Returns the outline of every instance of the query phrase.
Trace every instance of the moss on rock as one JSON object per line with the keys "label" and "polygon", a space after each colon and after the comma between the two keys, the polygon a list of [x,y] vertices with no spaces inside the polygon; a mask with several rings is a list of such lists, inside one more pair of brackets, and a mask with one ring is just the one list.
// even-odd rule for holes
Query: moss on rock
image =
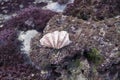
{"label": "moss on rock", "polygon": [[93,64],[97,65],[101,63],[103,59],[102,55],[100,55],[100,53],[98,49],[94,48],[92,48],[92,50],[91,48],[89,52],[88,52],[86,56],[89,61],[95,63]]}

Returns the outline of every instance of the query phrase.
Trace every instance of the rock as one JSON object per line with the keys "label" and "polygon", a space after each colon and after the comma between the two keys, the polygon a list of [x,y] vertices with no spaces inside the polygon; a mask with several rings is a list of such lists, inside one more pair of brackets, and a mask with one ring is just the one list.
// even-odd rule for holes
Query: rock
{"label": "rock", "polygon": [[69,0],[58,0],[58,3],[61,4],[65,4],[69,2]]}
{"label": "rock", "polygon": [[[120,48],[119,44],[120,46],[119,40],[120,42],[120,37],[119,28],[120,18],[113,18],[106,20],[98,22],[92,21],[85,21],[69,16],[60,15],[56,15],[49,21],[46,27],[43,32],[43,34],[38,34],[31,42],[31,50],[30,57],[34,64],[44,70],[51,70],[61,75],[60,79],[61,78],[63,74],[65,78],[66,74],[70,76],[69,72],[70,73],[72,74],[74,72],[70,72],[76,68],[72,68],[72,70],[69,70],[68,66],[70,65],[74,65],[72,63],[72,61],[80,60],[83,58],[87,59],[90,66],[87,71],[89,71],[88,72],[84,74],[82,73],[86,78],[89,74],[88,79],[93,79],[97,80],[101,79],[104,80],[104,78],[99,75],[103,75],[98,72],[99,71],[99,67],[106,62],[111,60],[110,54],[111,55],[113,55],[119,53]],[[70,40],[73,42],[68,46],[61,48],[63,49],[58,50],[41,46],[39,41],[44,34],[52,32],[57,30],[60,31],[64,30],[68,32],[70,36]],[[115,76],[117,77],[115,77],[117,80],[119,76],[117,74]],[[85,57],[86,52],[89,57],[86,57],[86,55]],[[82,72],[82,69],[79,70],[81,70],[80,73]],[[117,73],[118,73],[118,71],[114,72]],[[108,77],[111,77],[109,74]],[[94,54],[91,56],[89,55]],[[115,80],[113,77],[112,79]],[[114,58],[116,58],[115,56]],[[80,62],[82,62],[81,60]],[[92,71],[92,75],[91,73]],[[106,75],[105,77],[107,77]],[[69,80],[68,78],[67,80]]]}
{"label": "rock", "polygon": [[0,3],[0,10],[2,14],[8,14],[13,13],[22,9],[29,6],[30,4],[33,5],[33,2],[36,0],[24,0],[26,1],[22,0],[2,0]]}
{"label": "rock", "polygon": [[113,0],[109,1],[109,0],[108,1],[100,0],[75,0],[74,3],[68,4],[68,5],[65,10],[64,13],[66,15],[71,15],[75,17],[77,17],[81,19],[88,20],[88,19],[92,19],[96,21],[101,20],[105,20],[103,19],[109,18],[116,17],[114,16],[120,15],[120,5],[119,7],[120,1],[118,0]]}
{"label": "rock", "polygon": [[34,69],[36,68],[30,65],[22,64],[18,64],[14,66],[13,65],[11,66],[0,66],[0,79],[3,80],[22,80],[20,79],[25,80],[35,80],[33,79],[39,80],[43,80],[39,72],[41,72],[37,69]]}
{"label": "rock", "polygon": [[9,66],[12,65],[13,66],[19,64],[17,63],[21,64],[24,63],[25,59],[23,58],[27,58],[27,56],[22,54],[21,50],[20,52],[20,47],[21,43],[18,39],[18,34],[17,36],[18,32],[17,30],[16,32],[16,30],[12,28],[7,28],[9,29],[4,29],[1,31],[0,32],[0,66],[7,66],[5,65]]}
{"label": "rock", "polygon": [[107,79],[108,78],[114,80],[116,80],[120,78],[119,73],[120,75],[120,59],[119,52],[117,55],[113,55],[115,56],[109,59],[109,60],[104,62],[99,68],[98,71],[103,78]]}
{"label": "rock", "polygon": [[[120,46],[119,41],[120,39],[119,34],[120,36],[119,31],[119,23],[120,19],[118,18],[109,19],[104,21],[97,22],[91,21],[86,21],[80,20],[76,18],[64,16],[55,16],[55,17],[51,19],[44,30],[44,34],[55,31],[56,30],[63,30],[68,31],[69,35],[70,33],[70,39],[74,42],[72,43],[76,42],[79,43],[80,47],[81,47],[80,49],[87,47],[86,48],[90,47],[88,48],[93,48],[93,47],[99,50],[97,51],[100,51],[100,54],[104,54],[105,56],[110,56],[110,54],[115,53],[117,53],[119,50]],[[116,25],[117,23],[117,27]],[[109,55],[108,54],[109,52]]]}
{"label": "rock", "polygon": [[[34,79],[38,80],[42,80],[40,71],[41,72],[39,68],[35,67],[32,65],[28,55],[24,53],[21,49],[21,41],[18,40],[19,29],[20,30],[26,31],[26,30],[35,28],[36,25],[36,30],[42,30],[37,28],[39,27],[35,24],[45,20],[45,25],[54,14],[56,14],[56,12],[53,12],[52,16],[51,13],[53,11],[47,10],[40,11],[43,9],[40,8],[31,7],[24,9],[17,13],[9,15],[8,14],[12,13],[13,12],[17,10],[8,10],[8,13],[6,13],[7,15],[2,15],[5,14],[1,11],[2,14],[0,14],[0,79],[3,80],[9,80],[7,79],[14,80],[12,79],[17,80],[34,80]],[[46,16],[41,16],[45,18],[41,20],[40,19],[39,13],[40,15],[47,14]],[[2,5],[3,6],[7,6],[8,8],[8,4],[11,3],[10,7],[12,4],[12,3],[8,1],[7,3],[6,1],[6,5]],[[33,19],[29,17],[32,16],[33,14],[35,19],[36,17],[36,19],[33,20]],[[44,23],[42,22],[42,24],[36,24],[39,25],[41,28]],[[18,6],[19,2],[18,4],[16,0],[16,6]],[[23,7],[23,5],[20,5],[20,7]],[[2,4],[0,1],[0,7],[1,5]],[[16,9],[18,7],[13,7]],[[33,8],[34,8],[33,13],[32,10]],[[46,20],[47,19],[45,17],[50,18]],[[35,22],[34,24],[34,20],[37,20]],[[38,8],[38,12],[37,14],[37,10]],[[4,2],[6,0],[2,1]],[[12,7],[11,7],[12,9],[14,8]],[[14,6],[14,2],[13,5]],[[39,17],[39,19],[37,18]],[[44,12],[45,11],[45,14]],[[31,13],[32,11],[32,14]]]}
{"label": "rock", "polygon": [[[39,41],[42,36],[40,33],[37,37],[37,34],[36,36],[32,41],[31,46],[32,50],[31,48],[31,53],[30,54],[31,58],[35,64],[42,67],[43,65],[43,69],[46,65],[47,63],[47,65],[50,64],[60,64],[58,63],[62,62],[63,59],[67,57],[70,58],[68,57],[72,57],[79,51],[75,49],[77,49],[77,46],[73,48],[73,46],[70,46],[68,49],[67,46],[59,50],[48,48],[43,47],[40,45],[40,41]],[[70,52],[71,48],[73,51]],[[74,43],[73,45],[75,46]],[[39,53],[41,54],[38,54]]]}
{"label": "rock", "polygon": [[[18,34],[19,32],[13,28],[10,28],[6,29],[2,28],[0,30],[0,79],[3,80],[22,80],[20,79],[25,80],[25,79],[28,80],[32,79],[40,80],[38,79],[42,80],[40,72],[40,69],[38,69],[30,63],[30,61],[28,55],[25,54],[20,50],[21,46],[20,48],[21,43],[18,39]],[[32,75],[31,77],[31,74],[34,74],[34,76]]]}
{"label": "rock", "polygon": [[36,7],[32,7],[32,6],[28,8],[26,8],[17,13],[17,15],[13,16],[13,17],[5,22],[4,21],[4,26],[8,28],[11,27],[17,28],[19,30],[23,30],[24,31],[32,29],[36,29],[38,31],[42,31],[46,25],[47,23],[50,19],[52,17],[58,13],[48,10],[44,10],[40,8]]}
{"label": "rock", "polygon": [[20,47],[17,47],[19,44],[20,43],[17,39],[17,31],[14,30],[16,29],[10,28],[9,29],[5,29],[1,31],[0,32],[0,53],[3,54],[9,54],[9,52],[14,53],[18,51],[19,51]]}
{"label": "rock", "polygon": [[46,2],[41,2],[39,3],[33,3],[38,7],[42,7],[47,6],[48,3]]}

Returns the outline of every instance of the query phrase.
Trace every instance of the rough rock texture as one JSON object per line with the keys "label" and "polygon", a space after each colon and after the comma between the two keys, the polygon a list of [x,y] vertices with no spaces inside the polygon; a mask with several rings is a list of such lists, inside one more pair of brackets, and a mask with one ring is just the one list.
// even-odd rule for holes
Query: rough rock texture
{"label": "rough rock texture", "polygon": [[[19,41],[17,40],[17,31],[15,31],[15,29],[12,28],[6,29],[0,31],[0,53],[4,53],[5,54],[5,53],[8,53],[11,50],[12,51],[19,44]],[[9,46],[10,48],[7,49],[6,47]],[[16,51],[19,49],[19,47],[18,48],[16,48]],[[8,52],[5,52],[8,51]],[[4,49],[5,48],[5,50]],[[12,48],[10,49],[10,48]],[[5,51],[5,50],[7,50]],[[3,50],[2,50],[3,49]],[[14,52],[14,51],[13,52]]]}
{"label": "rough rock texture", "polygon": [[4,27],[8,27],[6,28],[12,27],[20,29],[18,30],[23,30],[36,29],[38,31],[42,31],[51,17],[52,17],[56,14],[58,13],[48,10],[41,10],[43,9],[36,7],[32,7],[32,6],[28,8],[26,8],[17,13],[15,17],[14,15],[11,19],[7,20],[4,24]]}
{"label": "rough rock texture", "polygon": [[58,0],[58,3],[61,4],[65,4],[70,0]]}
{"label": "rough rock texture", "polygon": [[120,0],[75,0],[74,3],[68,4],[68,5],[64,12],[65,15],[70,15],[86,20],[90,19],[97,20],[102,20],[104,19],[113,17],[120,14],[120,7],[119,3],[120,5]]}
{"label": "rough rock texture", "polygon": [[40,2],[39,2],[36,0],[0,0],[0,13],[3,14],[10,14],[20,10],[28,7],[32,5],[40,7],[42,7],[47,5],[47,3],[42,1]]}
{"label": "rough rock texture", "polygon": [[20,64],[24,63],[24,61],[25,55],[21,53],[23,52],[20,51],[20,46],[21,44],[19,40],[17,39],[18,37],[18,31],[16,31],[16,30],[12,28],[7,28],[9,29],[4,29],[1,31],[0,32],[0,67],[3,66],[12,66],[10,65],[14,66],[18,64]]}
{"label": "rough rock texture", "polygon": [[40,72],[40,69],[38,69],[32,65],[31,64],[30,60],[29,59],[28,55],[27,55],[20,51],[20,41],[18,41],[18,31],[14,30],[16,29],[10,28],[8,29],[4,29],[0,31],[0,80],[31,80],[35,79],[38,80],[42,80]]}
{"label": "rough rock texture", "polygon": [[1,13],[6,14],[10,14],[11,13],[19,10],[29,6],[29,5],[34,4],[32,3],[36,0],[0,0],[0,9]]}
{"label": "rough rock texture", "polygon": [[[120,52],[120,42],[119,44],[120,38],[120,18],[113,18],[111,19],[98,22],[90,21],[84,21],[76,18],[64,16],[62,15],[58,15],[54,17],[48,22],[48,23],[45,29],[44,30],[43,34],[38,34],[31,42],[31,50],[30,57],[33,62],[36,66],[41,68],[41,69],[46,71],[44,72],[42,72],[46,75],[51,71],[52,71],[51,74],[54,73],[56,73],[54,78],[59,80],[60,79],[65,80],[63,79],[70,80],[70,79],[67,77],[72,75],[72,80],[77,80],[76,78],[79,76],[83,75],[86,77],[85,78],[93,80],[104,80],[106,79],[111,80],[115,80],[120,78],[119,74],[120,74],[119,70],[120,68],[120,64],[119,56],[117,56]],[[57,30],[63,30],[67,31],[70,35],[70,40],[72,40],[72,43],[69,45],[59,50],[54,49],[41,46],[39,41],[42,36],[47,33],[52,32]],[[85,64],[84,62],[87,58],[88,62],[88,63]],[[112,70],[116,67],[116,71]],[[77,65],[74,65],[76,63],[77,61]],[[84,68],[83,66],[82,68],[82,66],[84,64]],[[73,76],[73,75],[75,75],[76,73],[76,76]],[[114,72],[114,74],[111,73]],[[71,67],[72,64],[73,66]],[[76,72],[75,70],[76,68]]]}
{"label": "rough rock texture", "polygon": [[3,80],[43,80],[41,77],[40,72],[39,74],[40,71],[36,69],[34,69],[36,68],[31,66],[31,65],[22,64],[18,64],[14,66],[0,66],[0,79]]}
{"label": "rough rock texture", "polygon": [[[17,31],[14,30],[16,29],[5,29],[1,31],[0,32],[0,64],[3,65],[7,65],[11,64],[14,60],[15,59],[11,60],[13,57],[17,58],[14,56],[18,56],[19,52],[20,52],[20,49],[19,44],[20,46],[20,41],[17,40]],[[17,52],[18,54],[16,54]]]}
{"label": "rough rock texture", "polygon": [[55,0],[60,4],[65,4],[69,2],[69,0]]}
{"label": "rough rock texture", "polygon": [[[33,3],[28,1],[26,4],[26,1],[21,0],[19,3],[20,0],[6,0],[2,1],[0,0],[0,12],[1,10],[0,15],[0,80],[45,80],[40,77],[44,75],[41,75],[41,69],[36,67],[32,65],[28,55],[23,52],[20,50],[21,46],[21,41],[18,40],[19,29],[25,31],[31,29],[35,29],[38,31],[42,31],[46,24],[49,20],[52,17],[58,13],[48,10],[42,10],[41,8],[29,6],[31,7],[27,8],[26,7],[29,5]],[[44,3],[40,3],[40,5],[38,3],[35,3],[37,7],[38,6],[42,5]],[[25,7],[25,9],[22,10],[18,12],[15,12],[21,9]],[[4,9],[2,8],[5,7]],[[11,14],[14,13],[16,14]],[[35,0],[31,0],[33,1]],[[54,80],[53,78],[52,80]],[[3,4],[5,5],[2,5]]]}
{"label": "rough rock texture", "polygon": [[[0,80],[88,80],[86,79],[93,80],[120,80],[120,16],[115,17],[113,16],[120,15],[120,0],[75,0],[73,4],[69,4],[64,12],[65,15],[70,15],[77,17],[76,18],[72,17],[68,16],[68,17],[60,15],[52,17],[58,13],[48,10],[44,10],[40,8],[45,6],[53,1],[57,1],[60,4],[64,4],[68,2],[68,0],[0,0]],[[54,49],[41,46],[39,41],[41,37],[47,33],[55,31],[56,30],[66,30],[70,35],[70,40],[72,40],[71,44],[59,50]],[[31,44],[31,50],[30,57],[20,50],[21,43],[18,39],[19,30],[26,31],[32,29],[34,29],[40,32],[43,31],[43,33],[39,33],[32,39]],[[89,21],[85,21],[78,19],[79,18],[86,20],[91,20]],[[94,21],[104,20],[99,22]],[[31,7],[36,6],[38,7]],[[105,19],[110,18],[112,19]]]}
{"label": "rough rock texture", "polygon": [[17,31],[13,28],[7,28],[9,29],[4,29],[0,30],[0,80],[28,80],[32,79],[33,80],[33,79],[42,80],[40,72],[40,69],[38,69],[32,65],[30,65],[30,61],[28,57],[29,56],[20,51],[20,46],[21,44],[19,40],[18,42],[18,31]]}
{"label": "rough rock texture", "polygon": [[[41,8],[47,5],[49,3],[45,2],[44,1],[46,0],[41,1],[42,0],[0,0],[0,27],[4,26],[3,25],[3,22],[7,20],[9,19],[7,18],[12,18],[10,17],[16,15],[17,11],[19,14],[19,11],[25,8],[28,8],[30,6],[35,6]],[[50,0],[47,0],[48,1]]]}
{"label": "rough rock texture", "polygon": [[[30,42],[34,42],[31,44],[32,50],[30,54],[30,57],[36,66],[40,67],[41,69],[46,70],[46,68],[48,72],[47,73],[49,72],[49,67],[50,69],[50,71],[57,67],[58,66],[56,65],[61,66],[60,68],[63,66],[63,67],[67,64],[65,63],[64,62],[64,58],[68,59],[68,61],[70,57],[71,58],[78,52],[80,52],[76,50],[76,51],[73,49],[76,49],[71,46],[70,48],[66,48],[68,47],[61,49],[63,50],[57,50],[53,49],[45,48],[41,46],[40,46],[39,42],[40,43],[39,41],[42,36],[39,34]],[[59,75],[57,76],[58,75],[55,76],[53,77],[59,77],[61,75],[59,71],[59,73],[56,72],[54,72],[58,74]],[[64,63],[64,66],[62,65],[58,63]],[[71,53],[71,48],[73,51]],[[52,80],[51,78],[50,80]]]}
{"label": "rough rock texture", "polygon": [[61,5],[67,4],[70,0],[52,0],[53,2],[57,2]]}

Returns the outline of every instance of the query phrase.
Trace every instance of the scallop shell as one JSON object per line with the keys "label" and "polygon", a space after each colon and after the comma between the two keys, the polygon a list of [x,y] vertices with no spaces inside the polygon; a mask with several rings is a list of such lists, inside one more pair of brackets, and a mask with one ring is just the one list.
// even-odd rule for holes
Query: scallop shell
{"label": "scallop shell", "polygon": [[41,38],[40,41],[41,45],[43,45],[43,46],[52,48],[59,49],[70,44],[71,42],[69,38],[69,34],[65,31],[55,31],[51,33],[48,33]]}

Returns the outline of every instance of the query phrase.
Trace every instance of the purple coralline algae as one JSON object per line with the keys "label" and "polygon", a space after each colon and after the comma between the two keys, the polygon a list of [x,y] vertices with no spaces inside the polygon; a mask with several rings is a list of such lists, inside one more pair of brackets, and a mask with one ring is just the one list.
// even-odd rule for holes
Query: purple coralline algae
{"label": "purple coralline algae", "polygon": [[56,14],[58,13],[48,10],[44,10],[40,8],[34,7],[28,7],[30,8],[26,8],[19,12],[18,13],[18,14],[10,19],[11,20],[6,21],[4,26],[7,27],[12,27],[16,28],[20,30],[24,30],[25,31],[31,29],[36,29],[38,31],[42,31],[46,25],[49,20],[50,19]]}

